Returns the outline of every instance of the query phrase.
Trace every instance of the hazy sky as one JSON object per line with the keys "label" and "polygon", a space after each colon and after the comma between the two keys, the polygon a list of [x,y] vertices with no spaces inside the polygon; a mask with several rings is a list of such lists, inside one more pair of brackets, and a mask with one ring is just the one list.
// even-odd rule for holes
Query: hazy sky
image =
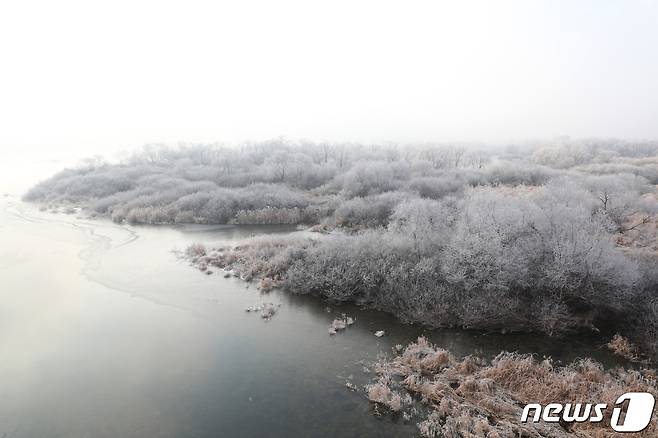
{"label": "hazy sky", "polygon": [[0,150],[26,153],[63,151],[89,154],[129,148],[151,142],[226,142],[282,136],[320,140],[391,141],[503,141],[564,135],[658,138],[658,3],[654,1],[397,1],[179,1],[8,1],[0,2]]}

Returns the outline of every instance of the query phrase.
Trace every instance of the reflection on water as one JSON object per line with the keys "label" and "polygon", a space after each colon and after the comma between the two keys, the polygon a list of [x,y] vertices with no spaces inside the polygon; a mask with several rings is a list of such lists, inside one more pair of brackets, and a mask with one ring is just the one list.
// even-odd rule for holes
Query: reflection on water
{"label": "reflection on water", "polygon": [[[255,233],[291,233],[291,227],[161,226],[122,227],[108,222],[79,220],[71,216],[42,214],[12,198],[5,198],[0,206],[0,437],[183,437],[414,436],[416,428],[397,419],[374,417],[363,394],[345,389],[347,375],[360,387],[371,377],[363,372],[363,361],[370,362],[396,344],[406,344],[422,333],[457,355],[494,355],[504,349],[543,354],[564,360],[590,355],[611,364],[613,360],[589,341],[555,344],[551,339],[517,336],[496,336],[460,331],[429,331],[419,327],[400,324],[388,315],[351,306],[331,306],[311,297],[292,296],[275,291],[266,296],[237,279],[202,275],[171,253],[196,241],[230,244]],[[283,304],[275,317],[267,322],[243,310],[266,300]],[[356,317],[356,324],[335,336],[328,336],[327,329],[334,317],[343,312]],[[375,330],[387,331],[382,339],[372,336]]]}

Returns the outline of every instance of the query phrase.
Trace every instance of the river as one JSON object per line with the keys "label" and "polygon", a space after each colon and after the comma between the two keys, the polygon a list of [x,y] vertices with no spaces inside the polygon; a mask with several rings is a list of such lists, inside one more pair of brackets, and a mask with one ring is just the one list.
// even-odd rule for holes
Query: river
{"label": "river", "polygon": [[[375,415],[363,391],[350,391],[345,385],[347,379],[360,387],[373,377],[363,367],[398,344],[406,344],[422,334],[459,356],[474,354],[493,356],[503,349],[551,356],[564,362],[588,355],[612,366],[616,361],[595,340],[583,338],[558,342],[548,337],[487,335],[460,330],[428,330],[422,327],[402,324],[387,314],[346,305],[336,306],[311,297],[295,296],[277,291],[262,295],[255,286],[220,274],[203,275],[173,253],[196,241],[229,245],[254,234],[295,232],[289,227],[263,226],[123,226],[103,220],[88,220],[72,215],[45,213],[9,194],[0,199],[0,437],[52,438],[105,437],[298,437],[415,436],[417,418],[406,424],[401,418]],[[265,302],[281,303],[278,313],[268,322],[244,308]],[[332,320],[343,312],[356,318],[356,324],[334,336],[327,335]],[[378,339],[373,332],[384,329],[386,335]]]}

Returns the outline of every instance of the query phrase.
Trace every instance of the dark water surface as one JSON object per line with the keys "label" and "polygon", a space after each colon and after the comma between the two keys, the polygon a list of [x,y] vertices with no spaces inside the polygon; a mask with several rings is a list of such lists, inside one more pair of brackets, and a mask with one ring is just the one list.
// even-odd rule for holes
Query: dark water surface
{"label": "dark water surface", "polygon": [[[90,221],[67,215],[43,213],[8,196],[0,201],[0,437],[112,437],[311,437],[414,436],[417,428],[398,419],[374,416],[363,392],[350,392],[344,385],[348,377],[360,387],[372,377],[362,367],[396,344],[406,344],[422,334],[458,355],[478,354],[492,356],[504,349],[546,355],[565,361],[589,355],[611,365],[615,360],[590,340],[560,341],[532,336],[497,336],[461,331],[433,331],[400,323],[385,313],[361,310],[354,306],[331,306],[311,297],[293,296],[275,291],[263,296],[254,286],[217,273],[206,277],[171,253],[193,242],[233,243],[253,234],[292,232],[290,227],[164,226],[119,226],[106,221]],[[269,322],[244,311],[246,307],[268,301],[282,304],[277,314]],[[329,336],[327,330],[334,317],[344,312],[356,318],[355,324],[336,336]],[[372,334],[377,330],[387,331],[381,339]]]}

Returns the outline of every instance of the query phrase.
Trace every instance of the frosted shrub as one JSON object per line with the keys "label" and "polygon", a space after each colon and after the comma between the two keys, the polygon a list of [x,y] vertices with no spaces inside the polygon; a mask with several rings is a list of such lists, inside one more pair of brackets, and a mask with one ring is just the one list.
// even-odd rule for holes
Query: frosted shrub
{"label": "frosted shrub", "polygon": [[466,186],[467,182],[461,178],[459,174],[454,174],[450,175],[445,175],[437,177],[418,177],[410,181],[408,186],[410,190],[417,192],[421,198],[439,199],[449,195],[455,196],[460,194]]}
{"label": "frosted shrub", "polygon": [[192,244],[186,248],[186,254],[190,257],[196,258],[201,257],[206,255],[207,253],[206,247],[203,244],[199,243],[194,243]]}
{"label": "frosted shrub", "polygon": [[367,391],[368,399],[372,402],[378,403],[387,407],[394,412],[399,412],[402,408],[402,399],[400,395],[394,392],[384,383],[376,383],[368,386]]}
{"label": "frosted shrub", "polygon": [[402,180],[406,179],[408,175],[408,170],[403,163],[391,163],[383,161],[362,161],[355,164],[342,178],[343,191],[348,198],[359,196],[366,196],[399,189],[402,185]]}
{"label": "frosted shrub", "polygon": [[390,192],[379,195],[353,198],[342,203],[334,212],[334,221],[336,225],[350,228],[359,227],[367,227],[371,228],[381,226],[385,226],[389,221],[389,217],[398,204],[408,197],[408,193],[396,192]]}

